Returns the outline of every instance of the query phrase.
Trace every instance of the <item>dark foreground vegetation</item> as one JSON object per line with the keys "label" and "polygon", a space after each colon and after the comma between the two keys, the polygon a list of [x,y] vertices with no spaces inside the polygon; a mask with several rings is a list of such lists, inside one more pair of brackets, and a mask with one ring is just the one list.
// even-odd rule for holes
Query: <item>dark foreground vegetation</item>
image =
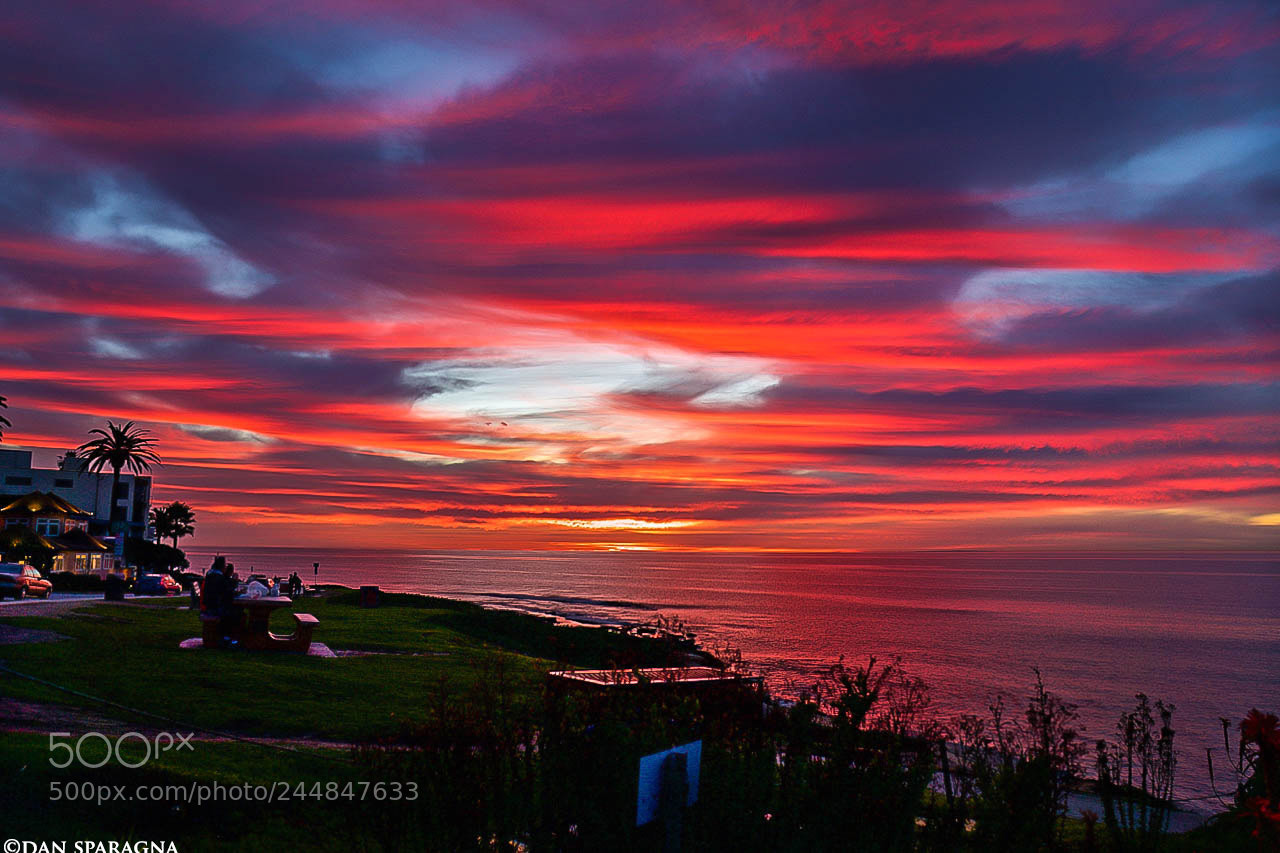
{"label": "dark foreground vegetation", "polygon": [[[176,642],[193,633],[192,616],[177,601],[92,607],[62,619],[5,619],[16,626],[57,631],[69,640],[0,647],[0,659],[12,670],[206,730],[193,751],[166,754],[134,770],[112,761],[97,769],[51,767],[47,732],[9,733],[0,738],[0,792],[7,838],[174,839],[182,850],[290,850],[587,851],[664,849],[663,824],[636,827],[637,761],[644,755],[696,739],[703,741],[698,803],[682,812],[683,851],[1250,851],[1275,849],[1280,740],[1274,715],[1249,714],[1218,777],[1232,808],[1195,832],[1169,836],[1164,827],[1176,760],[1171,709],[1142,697],[1105,742],[1084,743],[1075,731],[1075,711],[1035,678],[1022,701],[995,701],[985,714],[941,721],[931,712],[927,687],[896,663],[838,664],[815,684],[796,687],[794,703],[768,703],[759,694],[551,689],[544,673],[558,666],[629,668],[677,663],[685,652],[676,646],[425,597],[393,596],[378,610],[360,610],[354,593],[335,593],[307,603],[330,646],[366,653],[337,659],[179,651]],[[49,802],[50,782],[133,787],[192,783],[290,785],[285,802]],[[2,695],[127,717],[121,709],[0,672]],[[1070,819],[1066,797],[1092,772],[1099,812]],[[217,737],[208,731],[272,736],[269,745]],[[129,725],[175,730],[153,718],[135,718]],[[136,764],[143,746],[134,741],[123,749]]]}

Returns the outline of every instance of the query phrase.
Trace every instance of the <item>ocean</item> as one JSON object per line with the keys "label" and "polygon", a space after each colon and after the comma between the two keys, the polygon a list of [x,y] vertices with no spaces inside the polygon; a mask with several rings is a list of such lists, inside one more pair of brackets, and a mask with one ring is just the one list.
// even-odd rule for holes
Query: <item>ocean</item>
{"label": "ocean", "polygon": [[[1140,691],[1173,704],[1179,762],[1177,794],[1201,810],[1214,807],[1204,751],[1215,748],[1215,769],[1222,770],[1222,717],[1236,723],[1251,707],[1280,712],[1280,553],[1152,554],[943,552],[810,554],[623,552],[441,552],[250,548],[222,550],[242,574],[251,569],[273,575],[299,571],[308,583],[377,584],[385,590],[426,593],[590,623],[641,622],[661,614],[680,617],[707,647],[731,645],[777,689],[808,680],[843,656],[850,663],[898,658],[909,673],[928,682],[938,714],[983,713],[997,693],[1014,709],[1023,705],[1038,667],[1049,690],[1077,705],[1086,740],[1114,735],[1116,720]],[[205,568],[216,551],[195,546],[187,549],[194,568]]]}

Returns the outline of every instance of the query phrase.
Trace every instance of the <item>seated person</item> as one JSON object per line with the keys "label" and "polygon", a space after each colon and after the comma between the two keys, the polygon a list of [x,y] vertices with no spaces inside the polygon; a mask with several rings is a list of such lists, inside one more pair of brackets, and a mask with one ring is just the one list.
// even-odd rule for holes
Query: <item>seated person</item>
{"label": "seated person", "polygon": [[242,609],[232,603],[236,593],[236,587],[231,577],[222,571],[222,565],[216,562],[206,574],[201,589],[200,605],[203,618],[217,618],[224,643],[228,637],[238,633],[243,615]]}

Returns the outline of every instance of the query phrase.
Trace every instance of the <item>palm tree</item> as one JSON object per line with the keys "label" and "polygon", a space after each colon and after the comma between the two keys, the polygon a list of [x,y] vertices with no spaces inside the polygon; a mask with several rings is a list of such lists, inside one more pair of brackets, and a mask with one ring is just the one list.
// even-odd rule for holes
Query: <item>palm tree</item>
{"label": "palm tree", "polygon": [[[0,416],[0,439],[3,439],[3,428],[11,427],[12,425],[8,419],[1,415]],[[0,395],[0,408],[7,408],[6,398]]]}
{"label": "palm tree", "polygon": [[99,472],[109,466],[113,472],[111,495],[111,533],[116,534],[122,532],[123,524],[116,519],[118,506],[116,496],[122,468],[127,468],[137,476],[149,472],[151,464],[161,462],[160,458],[152,449],[155,441],[149,437],[149,431],[138,427],[131,421],[120,426],[108,420],[107,429],[96,428],[90,431],[91,436],[98,436],[76,448],[88,462],[88,471]]}
{"label": "palm tree", "polygon": [[152,520],[156,530],[157,539],[162,537],[172,539],[173,547],[177,548],[179,539],[191,535],[195,532],[195,516],[191,507],[183,502],[176,501],[166,506],[152,510]]}
{"label": "palm tree", "polygon": [[155,533],[156,542],[169,538],[173,535],[173,520],[169,507],[153,507],[150,512],[150,520]]}

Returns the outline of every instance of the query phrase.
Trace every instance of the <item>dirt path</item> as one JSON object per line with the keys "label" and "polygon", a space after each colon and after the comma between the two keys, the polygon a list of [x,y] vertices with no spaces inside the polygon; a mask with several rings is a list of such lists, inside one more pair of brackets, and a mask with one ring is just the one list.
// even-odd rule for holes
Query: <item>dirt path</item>
{"label": "dirt path", "polygon": [[93,605],[106,603],[99,598],[95,599],[34,600],[5,603],[0,609],[0,619],[15,617],[37,616],[44,617],[61,617],[76,609]]}

